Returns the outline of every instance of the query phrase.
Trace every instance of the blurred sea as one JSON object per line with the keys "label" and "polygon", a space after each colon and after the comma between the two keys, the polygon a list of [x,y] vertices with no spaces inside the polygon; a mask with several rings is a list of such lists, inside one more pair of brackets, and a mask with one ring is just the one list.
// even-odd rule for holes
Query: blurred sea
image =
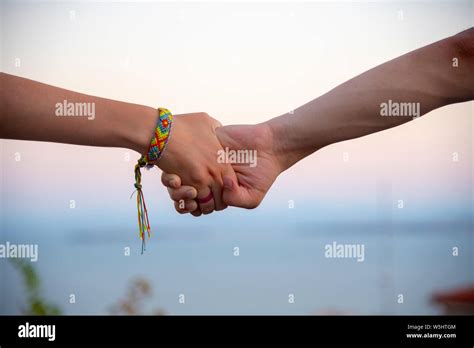
{"label": "blurred sea", "polygon": [[[40,275],[45,297],[62,308],[65,314],[107,314],[111,305],[124,295],[128,283],[137,276],[147,279],[152,285],[153,295],[144,307],[144,313],[159,307],[169,314],[308,314],[332,312],[362,314],[437,314],[442,311],[429,300],[433,292],[474,283],[474,239],[469,224],[426,224],[408,223],[396,224],[344,223],[338,224],[284,219],[245,219],[233,214],[230,219],[187,220],[183,223],[156,227],[157,233],[148,241],[146,253],[140,254],[140,241],[134,233],[135,225],[111,221],[109,225],[93,228],[90,222],[52,225],[49,230],[41,225],[25,227],[25,220],[17,230],[13,222],[1,238],[0,243],[39,243],[39,260],[35,265]],[[25,292],[19,273],[4,258],[0,262],[0,314],[18,314]],[[357,263],[355,259],[332,259],[324,257],[324,245],[333,243],[361,243],[365,245],[365,261]],[[452,256],[452,247],[459,247],[459,256]],[[179,294],[185,294],[185,305],[178,302]],[[76,304],[68,303],[70,294],[75,294]],[[397,294],[403,294],[404,304],[397,303]],[[124,256],[125,247],[131,247],[131,256]],[[288,303],[288,294],[294,294],[294,303]],[[235,247],[239,247],[239,256],[234,255]]]}

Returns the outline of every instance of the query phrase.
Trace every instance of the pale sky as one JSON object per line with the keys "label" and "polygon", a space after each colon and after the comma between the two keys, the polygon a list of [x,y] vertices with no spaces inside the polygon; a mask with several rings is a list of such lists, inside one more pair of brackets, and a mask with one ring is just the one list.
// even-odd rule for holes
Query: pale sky
{"label": "pale sky", "polygon": [[[6,2],[2,6],[2,71],[89,94],[158,107],[164,106],[176,113],[205,111],[225,124],[261,122],[289,111],[370,68],[417,48],[461,31],[473,25],[473,1],[457,2],[303,2],[293,3],[155,2],[133,3],[89,2],[69,3]],[[437,110],[409,125],[361,139],[334,145],[308,158],[280,177],[270,194],[269,204],[301,197],[317,203],[346,201],[363,202],[370,208],[374,205],[377,182],[390,180],[394,197],[411,202],[411,207],[448,206],[457,213],[469,211],[472,200],[472,158],[473,102]],[[67,188],[65,195],[86,195],[96,187],[88,184],[83,187],[72,177],[93,178],[102,175],[107,181],[110,196],[121,195],[130,188],[128,184],[132,175],[132,163],[123,161],[125,150],[84,148],[53,144],[34,144],[27,142],[3,141],[4,191],[11,194],[18,189],[40,197],[45,193],[40,184],[53,178]],[[36,177],[12,161],[18,151],[28,160],[21,165],[35,169]],[[165,191],[156,187],[161,204],[168,204]],[[159,185],[158,176],[148,175],[144,180]],[[114,169],[112,175],[108,175],[103,163]],[[349,153],[349,162],[343,162],[343,152]],[[453,153],[458,153],[459,160],[453,164]]]}

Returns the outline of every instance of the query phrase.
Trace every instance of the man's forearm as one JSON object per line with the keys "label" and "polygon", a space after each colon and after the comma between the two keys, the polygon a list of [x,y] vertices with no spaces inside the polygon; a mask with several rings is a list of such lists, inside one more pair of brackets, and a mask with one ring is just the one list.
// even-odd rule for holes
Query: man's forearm
{"label": "man's forearm", "polygon": [[[294,111],[294,115],[284,115],[268,121],[277,142],[275,152],[281,154],[283,169],[286,169],[298,161],[324,146],[337,142],[359,137],[400,125],[432,110],[448,104],[472,100],[474,96],[473,76],[474,72],[474,31],[472,28],[459,34],[424,47],[385,63],[358,76],[337,87],[326,94],[302,106]],[[382,105],[390,106],[394,103],[409,103],[413,110],[418,110],[420,114],[414,114],[396,117],[385,117]],[[457,58],[457,66],[452,61]]]}
{"label": "man's forearm", "polygon": [[91,96],[55,87],[30,80],[6,74],[0,72],[0,117],[1,121],[0,138],[57,142],[82,145],[130,148],[144,154],[152,136],[157,119],[157,110],[149,107]]}

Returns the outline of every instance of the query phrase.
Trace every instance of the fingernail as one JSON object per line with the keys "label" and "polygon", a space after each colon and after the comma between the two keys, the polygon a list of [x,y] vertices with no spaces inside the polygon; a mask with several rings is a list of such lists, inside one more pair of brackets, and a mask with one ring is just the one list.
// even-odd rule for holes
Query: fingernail
{"label": "fingernail", "polygon": [[176,181],[175,179],[171,179],[169,182],[169,185],[172,187],[176,187],[177,182]]}
{"label": "fingernail", "polygon": [[223,182],[224,188],[231,189],[232,189],[233,185],[233,180],[231,178],[227,177],[223,177]]}
{"label": "fingernail", "polygon": [[196,193],[192,190],[188,190],[186,193],[186,197],[191,199],[194,198],[195,194]]}

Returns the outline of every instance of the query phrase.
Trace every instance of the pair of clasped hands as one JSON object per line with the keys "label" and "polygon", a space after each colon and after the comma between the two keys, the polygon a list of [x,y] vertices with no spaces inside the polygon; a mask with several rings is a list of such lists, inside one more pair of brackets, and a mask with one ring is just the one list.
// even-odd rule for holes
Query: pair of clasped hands
{"label": "pair of clasped hands", "polygon": [[[228,205],[245,208],[253,208],[257,207],[276,178],[285,167],[277,148],[274,143],[274,136],[272,128],[269,124],[223,126],[216,120],[205,113],[195,113],[174,116],[170,139],[158,165],[163,170],[162,182],[168,189],[171,199],[175,201],[175,210],[180,213],[190,213],[195,216],[225,209]],[[227,153],[240,150],[253,151],[257,157],[253,166],[248,163],[243,163],[226,159],[224,162],[218,152]]]}

